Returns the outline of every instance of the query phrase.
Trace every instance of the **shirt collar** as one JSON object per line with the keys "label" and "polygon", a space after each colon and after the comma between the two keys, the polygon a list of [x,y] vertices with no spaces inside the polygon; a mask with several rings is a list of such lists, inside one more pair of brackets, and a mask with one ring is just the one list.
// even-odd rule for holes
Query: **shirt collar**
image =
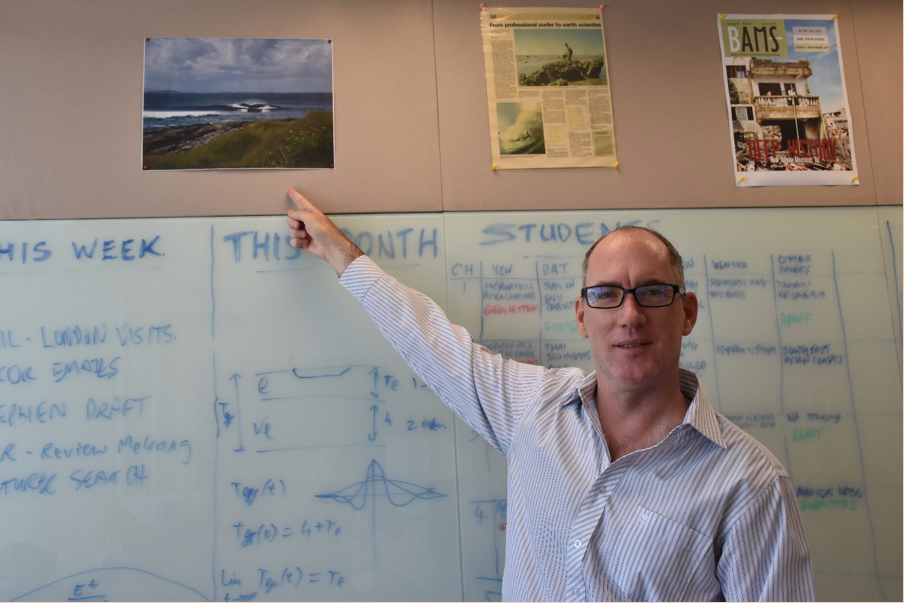
{"label": "shirt collar", "polygon": [[680,369],[680,388],[684,396],[692,400],[684,419],[683,424],[688,424],[704,436],[723,448],[727,447],[722,434],[717,416],[706,393],[701,385],[697,375],[684,369]]}
{"label": "shirt collar", "polygon": [[578,401],[585,403],[594,402],[596,393],[596,372],[592,372],[583,378],[577,385],[575,389],[575,393],[572,397],[568,397],[562,402],[562,407]]}
{"label": "shirt collar", "polygon": [[[679,382],[681,391],[685,397],[691,399],[691,403],[685,415],[683,424],[687,424],[722,448],[726,447],[717,416],[696,374],[680,368]],[[596,372],[592,372],[576,385],[573,396],[566,398],[561,405],[564,407],[575,402],[592,403],[596,395]]]}

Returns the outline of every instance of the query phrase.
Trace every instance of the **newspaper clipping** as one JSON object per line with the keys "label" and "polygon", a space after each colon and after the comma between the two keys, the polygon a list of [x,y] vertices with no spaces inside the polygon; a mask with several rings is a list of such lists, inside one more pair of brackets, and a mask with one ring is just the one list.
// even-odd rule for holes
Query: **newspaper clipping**
{"label": "newspaper clipping", "polygon": [[496,169],[616,166],[616,157],[612,107],[601,12],[593,9],[533,8],[488,8],[481,11],[493,163]]}
{"label": "newspaper clipping", "polygon": [[858,181],[849,120],[849,109],[843,74],[837,22],[832,15],[726,15],[718,16],[724,84],[729,118],[732,154],[737,186],[840,185],[855,185]]}

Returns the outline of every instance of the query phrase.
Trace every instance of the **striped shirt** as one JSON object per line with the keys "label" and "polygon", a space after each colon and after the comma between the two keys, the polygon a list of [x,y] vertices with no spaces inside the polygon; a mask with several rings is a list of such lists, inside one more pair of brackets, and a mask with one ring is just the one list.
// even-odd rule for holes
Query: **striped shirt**
{"label": "striped shirt", "polygon": [[611,461],[595,405],[596,378],[576,368],[550,369],[507,360],[474,343],[466,329],[450,324],[441,308],[425,296],[396,282],[364,255],[349,266],[340,281],[365,308],[387,339],[436,395],[508,460],[506,563],[503,582],[503,600],[613,601],[646,600],[815,600],[816,593],[808,548],[790,477],[779,461],[751,436],[714,411],[695,374],[681,371],[681,392],[692,401],[683,421],[658,444]]}

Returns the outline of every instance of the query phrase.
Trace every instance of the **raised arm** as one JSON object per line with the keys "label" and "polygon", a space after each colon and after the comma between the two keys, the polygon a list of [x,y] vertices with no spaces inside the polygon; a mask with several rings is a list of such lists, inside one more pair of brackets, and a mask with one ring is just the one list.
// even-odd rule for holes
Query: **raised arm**
{"label": "raised arm", "polygon": [[362,258],[350,268],[351,263],[363,254],[330,220],[294,189],[289,189],[289,195],[300,209],[288,211],[289,234],[293,245],[329,262],[341,278],[340,282],[362,305],[378,328],[414,371],[439,398],[501,453],[506,454],[525,408],[547,380],[547,371],[542,367],[506,360],[475,343],[465,328],[451,324],[441,307],[424,295],[406,286],[387,274],[367,258]]}
{"label": "raised arm", "polygon": [[293,188],[289,188],[287,193],[299,209],[289,210],[287,219],[291,245],[307,252],[328,262],[340,277],[351,262],[364,253],[348,239],[330,219]]}

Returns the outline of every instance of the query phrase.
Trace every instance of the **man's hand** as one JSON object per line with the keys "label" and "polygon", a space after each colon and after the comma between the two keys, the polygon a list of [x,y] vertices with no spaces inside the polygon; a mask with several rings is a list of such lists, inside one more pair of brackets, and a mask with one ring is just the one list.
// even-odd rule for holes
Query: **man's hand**
{"label": "man's hand", "polygon": [[349,240],[329,218],[322,213],[304,197],[291,187],[287,192],[298,207],[298,210],[289,210],[287,219],[290,237],[290,244],[330,263],[340,277],[351,262],[364,253]]}

